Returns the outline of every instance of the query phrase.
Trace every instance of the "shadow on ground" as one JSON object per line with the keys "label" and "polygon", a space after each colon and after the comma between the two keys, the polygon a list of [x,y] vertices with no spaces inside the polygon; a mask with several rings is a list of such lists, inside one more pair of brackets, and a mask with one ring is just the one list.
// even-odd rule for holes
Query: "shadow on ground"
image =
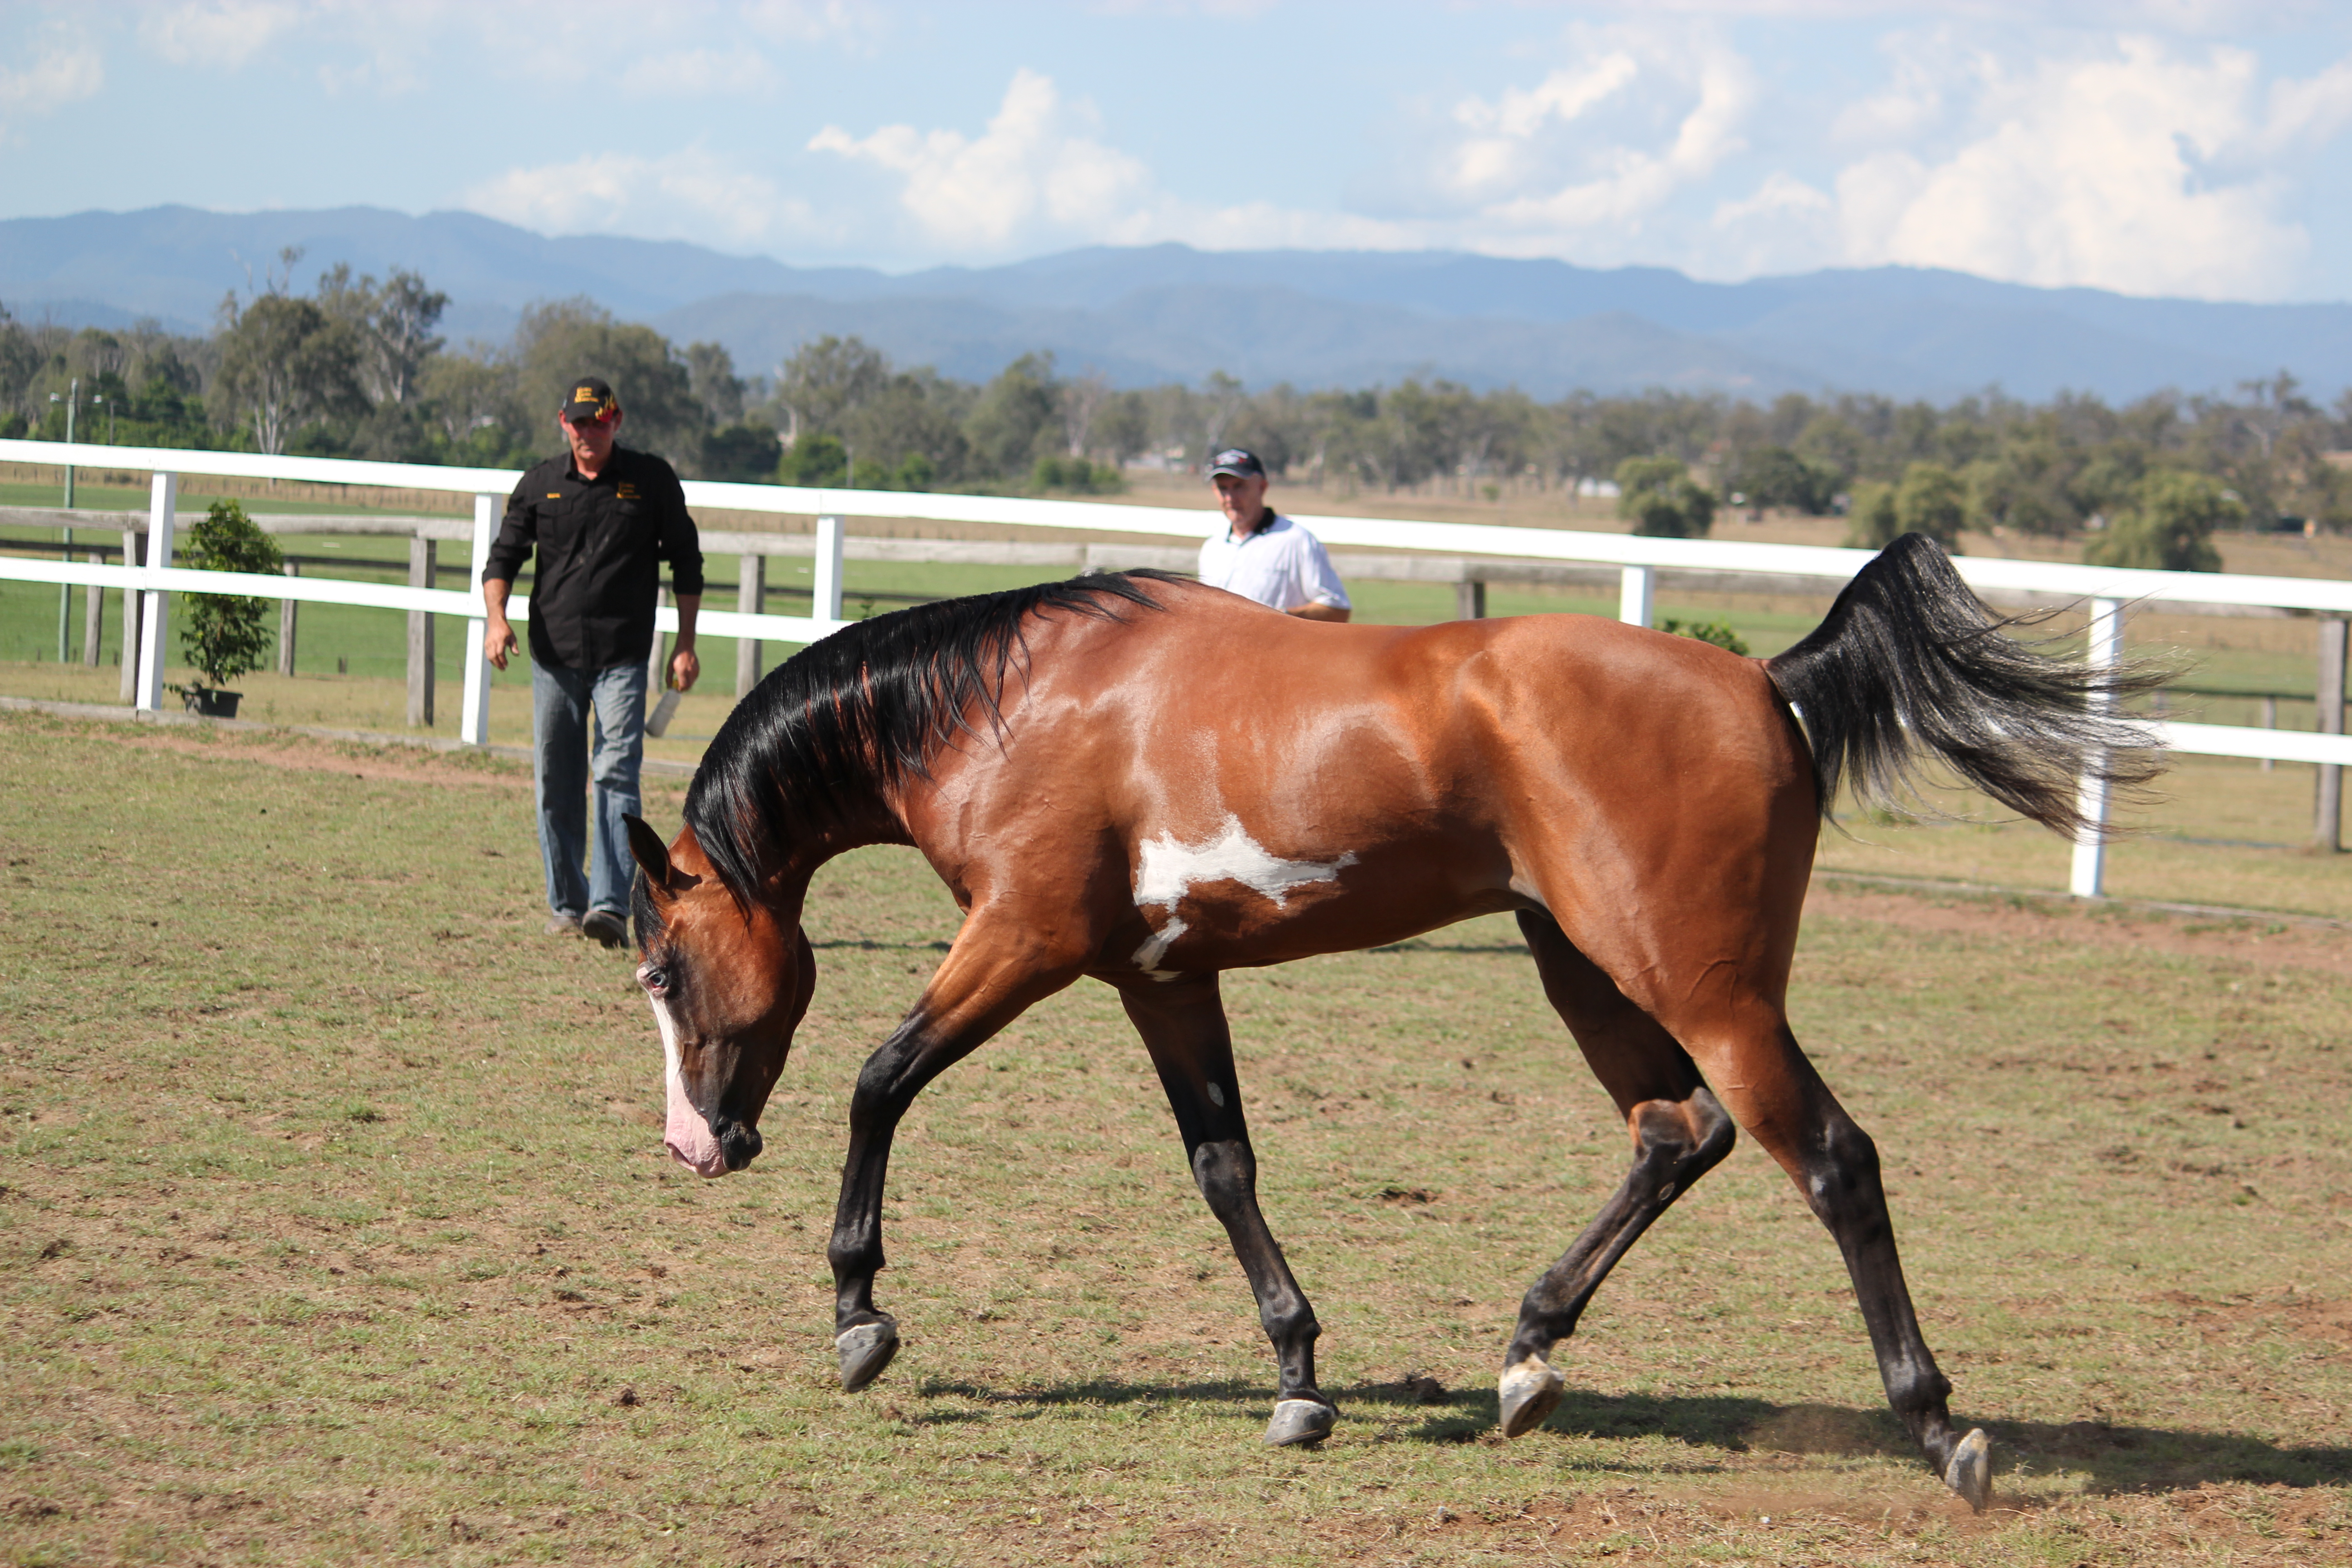
{"label": "shadow on ground", "polygon": [[[2188,1490],[2210,1483],[2275,1484],[2296,1488],[2352,1484],[2352,1447],[2285,1447],[2247,1435],[2096,1423],[1988,1422],[1995,1446],[1996,1475],[2083,1473],[2093,1494]],[[1738,1395],[1611,1395],[1570,1390],[1543,1431],[1606,1441],[1666,1438],[1702,1451],[1917,1458],[1912,1440],[1890,1413],[1811,1404],[1784,1405]],[[1498,1407],[1492,1391],[1445,1391],[1425,1378],[1327,1388],[1343,1413],[1338,1436],[1346,1438],[1351,1420],[1377,1424],[1377,1439],[1444,1444],[1478,1441],[1496,1431]],[[1262,1419],[1271,1411],[1271,1389],[1252,1381],[1137,1383],[1098,1380],[1019,1390],[950,1381],[925,1381],[926,1395],[961,1397],[998,1407],[1035,1409],[1065,1405],[1210,1403],[1233,1406],[1233,1415]],[[1656,1463],[1646,1458],[1623,1468],[1654,1471]]]}

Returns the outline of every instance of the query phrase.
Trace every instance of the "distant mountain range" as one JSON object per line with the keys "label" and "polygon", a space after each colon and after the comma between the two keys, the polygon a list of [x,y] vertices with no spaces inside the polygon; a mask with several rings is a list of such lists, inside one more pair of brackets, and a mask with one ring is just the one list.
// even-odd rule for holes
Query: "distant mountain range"
{"label": "distant mountain range", "polygon": [[743,372],[769,372],[800,342],[821,333],[858,333],[901,363],[983,380],[1021,353],[1051,349],[1066,371],[1096,367],[1124,386],[1230,373],[1251,385],[1361,386],[1420,374],[1555,397],[1579,389],[1612,395],[1656,386],[1764,398],[1784,392],[1861,391],[1943,400],[1991,387],[2036,400],[2070,389],[2120,402],[2165,387],[2205,393],[2286,369],[2325,397],[2352,384],[2352,304],[2222,304],[2003,284],[1948,271],[1902,268],[1832,270],[1717,285],[1657,268],[1603,269],[1451,253],[1204,252],[1180,246],[1084,248],[1007,265],[891,275],[863,268],[803,268],[677,242],[541,236],[470,213],[405,215],[373,208],[227,214],[163,206],[133,213],[0,220],[0,302],[21,317],[112,326],[146,315],[185,331],[210,321],[223,295],[263,279],[285,246],[304,248],[297,287],[338,260],[366,273],[407,267],[450,295],[449,336],[500,339],[531,301],[583,295],[674,338],[725,342]]}

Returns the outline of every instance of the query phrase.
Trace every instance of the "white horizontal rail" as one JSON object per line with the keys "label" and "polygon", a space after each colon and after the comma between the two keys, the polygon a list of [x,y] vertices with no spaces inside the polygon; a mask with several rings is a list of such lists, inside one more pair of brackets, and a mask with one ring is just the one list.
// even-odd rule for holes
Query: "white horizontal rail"
{"label": "white horizontal rail", "polygon": [[[1769,573],[1843,581],[1873,558],[1868,551],[1727,541],[1664,539],[1566,530],[1292,514],[1328,544],[1698,570]],[[900,519],[1189,538],[1203,538],[1218,525],[1218,515],[1206,510],[1103,502],[826,489],[689,480],[683,487],[691,506],[777,514]],[[2111,599],[2272,606],[2352,614],[2352,580],[2225,574],[2172,573],[1964,556],[1954,563],[1971,586]],[[520,471],[0,439],[0,461],[216,475],[472,494],[511,491]]]}
{"label": "white horizontal rail", "polygon": [[[194,592],[480,618],[483,607],[479,596],[471,593],[315,576],[299,577],[171,568],[157,569],[0,556],[0,579],[65,584],[89,584],[143,592]],[[852,622],[704,609],[698,617],[698,627],[717,636],[758,637],[762,640],[800,643],[812,642]],[[656,612],[656,629],[669,633],[678,630],[677,610],[666,605]],[[529,620],[530,595],[514,595],[507,604],[509,620]]]}
{"label": "white horizontal rail", "polygon": [[2248,727],[2157,721],[2145,725],[2167,749],[2194,754],[2295,762],[2328,765],[2352,766],[2352,735]]}
{"label": "white horizontal rail", "polygon": [[[92,584],[145,592],[213,593],[479,618],[481,601],[470,593],[330,578],[213,572],[184,568],[152,569],[0,556],[0,578],[47,584]],[[2294,731],[2156,721],[2147,726],[2169,749],[2188,753],[2352,766],[2352,737]],[[756,615],[705,608],[698,616],[698,630],[713,636],[799,644],[813,642],[852,623],[803,616]],[[511,620],[529,620],[530,596],[518,595],[508,602]],[[656,610],[657,629],[675,633],[679,623],[674,607]]]}

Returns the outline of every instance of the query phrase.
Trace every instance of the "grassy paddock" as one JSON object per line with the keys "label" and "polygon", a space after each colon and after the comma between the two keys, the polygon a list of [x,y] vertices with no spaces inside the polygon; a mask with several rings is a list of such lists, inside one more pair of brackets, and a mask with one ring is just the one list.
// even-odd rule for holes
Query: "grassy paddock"
{"label": "grassy paddock", "polygon": [[1817,893],[1795,982],[1797,1029],[1883,1147],[1914,1289],[1963,1415],[1998,1437],[1997,1510],[1973,1520],[1917,1467],[1888,1415],[1835,1252],[1776,1170],[1746,1142],[1634,1250],[1562,1354],[1572,1393],[1546,1430],[1507,1447],[1493,1436],[1493,1375],[1519,1293],[1618,1180],[1625,1140],[1548,1011],[1509,922],[1485,920],[1396,948],[1228,977],[1269,1215],[1325,1322],[1325,1378],[1345,1417],[1323,1452],[1265,1451],[1272,1367],[1243,1279],[1192,1187],[1148,1067],[1107,991],[1085,984],[1035,1011],[919,1100],[893,1165],[882,1290],[908,1342],[885,1380],[858,1397],[833,1386],[824,1251],[851,1077],[953,937],[954,908],[912,854],[862,851],[821,876],[811,906],[821,985],[751,1172],[715,1184],[684,1176],[658,1150],[659,1051],[625,959],[541,936],[526,780],[501,763],[0,716],[0,1556],[9,1562],[1445,1563],[1509,1557],[1688,1563],[2341,1563],[2352,1558],[2352,1155],[2343,1141],[2352,954],[2340,934]]}

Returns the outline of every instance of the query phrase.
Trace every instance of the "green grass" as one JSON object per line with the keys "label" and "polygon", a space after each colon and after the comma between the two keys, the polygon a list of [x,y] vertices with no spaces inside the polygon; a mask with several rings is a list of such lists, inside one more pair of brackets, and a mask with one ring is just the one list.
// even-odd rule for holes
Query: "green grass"
{"label": "green grass", "polygon": [[0,1562],[1466,1562],[1501,1556],[1748,1563],[2341,1562],[2352,1555],[2352,1159],[2342,1136],[2352,994],[2340,948],[2281,949],[2251,931],[1974,913],[1895,899],[1850,900],[1809,921],[1792,999],[1800,1037],[1883,1147],[1913,1288],[1963,1415],[2000,1442],[1997,1511],[1969,1519],[1915,1463],[1888,1415],[1834,1251],[1778,1172],[1745,1143],[1631,1255],[1562,1355],[1573,1393],[1545,1431],[1510,1446],[1491,1436],[1495,1366],[1521,1289],[1582,1226],[1621,1173],[1624,1135],[1552,1018],[1507,921],[1227,980],[1268,1215],[1325,1324],[1324,1378],[1346,1415],[1322,1453],[1263,1450],[1271,1361],[1223,1237],[1192,1191],[1149,1067],[1108,991],[1085,984],[1035,1011],[926,1092],[902,1132],[890,1185],[882,1301],[900,1316],[908,1349],[864,1395],[833,1386],[824,1254],[852,1077],[954,937],[954,906],[910,852],[859,851],[821,875],[810,908],[820,987],[749,1173],[703,1184],[659,1152],[659,1049],[625,958],[541,937],[527,779],[505,763],[0,716]]}

